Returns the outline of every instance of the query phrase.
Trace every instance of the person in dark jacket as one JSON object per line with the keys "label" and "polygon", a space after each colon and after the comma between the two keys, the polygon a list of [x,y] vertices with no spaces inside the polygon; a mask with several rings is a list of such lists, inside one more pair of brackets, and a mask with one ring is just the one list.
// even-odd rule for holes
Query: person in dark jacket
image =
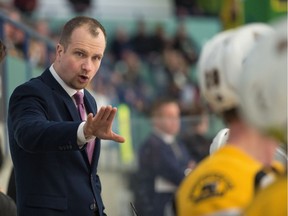
{"label": "person in dark jacket", "polygon": [[168,99],[160,99],[153,105],[151,114],[153,130],[141,146],[139,150],[139,169],[137,177],[139,181],[136,188],[135,201],[136,210],[139,211],[139,215],[144,216],[163,216],[164,214],[166,204],[170,201],[177,187],[185,176],[193,169],[195,163],[189,156],[184,144],[178,141],[177,136],[180,129],[180,111],[179,106],[175,101]]}

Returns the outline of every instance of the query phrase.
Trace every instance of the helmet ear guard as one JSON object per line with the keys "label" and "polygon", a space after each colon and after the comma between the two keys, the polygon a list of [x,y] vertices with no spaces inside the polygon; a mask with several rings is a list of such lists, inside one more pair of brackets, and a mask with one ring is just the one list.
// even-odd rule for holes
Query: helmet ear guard
{"label": "helmet ear guard", "polygon": [[226,144],[227,141],[229,136],[229,129],[227,128],[223,128],[225,129],[221,129],[214,138],[210,146],[209,152],[211,156],[211,154],[212,154]]}
{"label": "helmet ear guard", "polygon": [[261,131],[276,138],[282,142],[287,144],[287,64],[287,17],[274,25],[275,31],[274,33],[260,41],[249,54],[243,65],[243,71],[239,81],[239,93],[241,105],[240,107],[241,112],[246,120]]}
{"label": "helmet ear guard", "polygon": [[217,113],[221,113],[239,106],[239,102],[237,89],[238,85],[238,78],[242,71],[242,66],[245,61],[247,55],[258,40],[273,31],[271,27],[265,24],[256,23],[248,25],[232,30],[222,32],[212,38],[204,47],[201,53],[198,66],[198,73],[200,84],[200,89],[202,94],[212,109]]}

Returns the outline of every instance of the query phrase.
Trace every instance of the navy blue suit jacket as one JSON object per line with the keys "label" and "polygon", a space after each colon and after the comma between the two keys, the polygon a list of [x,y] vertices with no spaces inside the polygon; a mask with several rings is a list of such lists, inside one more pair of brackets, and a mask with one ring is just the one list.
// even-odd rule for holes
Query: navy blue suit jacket
{"label": "navy blue suit jacket", "polygon": [[[9,103],[8,124],[10,148],[15,171],[17,195],[17,200],[18,216],[63,216],[90,216],[95,215],[94,210],[96,205],[98,207],[100,216],[104,215],[104,208],[100,194],[101,192],[101,186],[99,178],[97,174],[97,166],[100,153],[100,140],[96,139],[94,155],[90,166],[86,152],[86,145],[80,150],[77,144],[77,131],[78,127],[81,122],[77,109],[72,99],[55,79],[47,68],[41,76],[32,79],[16,88],[11,97]],[[86,109],[94,114],[97,112],[97,106],[95,101],[89,92],[85,90],[85,94],[84,101]]]}

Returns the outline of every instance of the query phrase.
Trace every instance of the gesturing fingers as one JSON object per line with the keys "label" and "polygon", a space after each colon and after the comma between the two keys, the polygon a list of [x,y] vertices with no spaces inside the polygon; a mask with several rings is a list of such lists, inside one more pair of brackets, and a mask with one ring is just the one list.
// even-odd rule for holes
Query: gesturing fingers
{"label": "gesturing fingers", "polygon": [[105,108],[104,106],[99,109],[101,110],[98,110],[97,114],[95,116],[95,120],[101,120],[103,117],[105,113],[106,107]]}
{"label": "gesturing fingers", "polygon": [[105,106],[100,108],[100,109],[97,113],[95,117],[98,121],[108,121],[106,120],[110,121],[114,119],[117,109],[116,108],[112,108],[112,106],[108,105],[110,106]]}
{"label": "gesturing fingers", "polygon": [[105,110],[102,117],[101,118],[102,121],[107,121],[110,115],[112,110],[113,110],[112,106],[108,105],[110,106],[106,106],[105,109]]}
{"label": "gesturing fingers", "polygon": [[117,111],[117,108],[112,108],[112,106],[103,106],[105,107],[101,107],[95,116],[89,114],[87,119],[87,123],[85,128],[87,132],[90,132],[95,136],[101,139],[104,139],[113,140],[120,143],[125,141],[124,137],[121,136],[117,134],[112,131],[112,123]]}
{"label": "gesturing fingers", "polygon": [[112,108],[112,109],[109,116],[108,115],[107,121],[113,121],[114,118],[116,114],[117,110],[117,108],[116,107]]}

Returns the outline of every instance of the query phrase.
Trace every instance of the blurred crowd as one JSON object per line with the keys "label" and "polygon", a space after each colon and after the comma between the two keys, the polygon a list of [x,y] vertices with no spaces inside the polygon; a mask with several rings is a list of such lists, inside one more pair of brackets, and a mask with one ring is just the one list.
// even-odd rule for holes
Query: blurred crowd
{"label": "blurred crowd", "polygon": [[[161,24],[155,25],[154,29],[149,31],[144,20],[138,20],[134,31],[129,33],[125,28],[120,26],[116,29],[114,34],[110,36],[107,45],[107,51],[103,59],[101,68],[91,88],[100,99],[98,104],[103,105],[108,103],[114,105],[124,103],[129,105],[131,109],[137,113],[146,113],[151,102],[160,97],[170,97],[179,102],[182,115],[190,114],[199,104],[199,94],[197,82],[193,76],[193,68],[197,62],[199,51],[198,45],[188,33],[185,25],[180,22],[175,33],[171,35],[167,35],[165,26]],[[54,53],[48,52],[47,48],[43,42],[39,40],[31,38],[27,46],[25,33],[7,22],[4,27],[5,41],[9,55],[24,58],[36,67],[47,67],[47,57],[52,61],[54,57]],[[50,28],[50,23],[46,20],[34,20],[30,19],[16,7],[2,5],[1,11],[11,18],[11,19],[29,26],[40,35],[48,38],[57,43],[58,31]]]}

